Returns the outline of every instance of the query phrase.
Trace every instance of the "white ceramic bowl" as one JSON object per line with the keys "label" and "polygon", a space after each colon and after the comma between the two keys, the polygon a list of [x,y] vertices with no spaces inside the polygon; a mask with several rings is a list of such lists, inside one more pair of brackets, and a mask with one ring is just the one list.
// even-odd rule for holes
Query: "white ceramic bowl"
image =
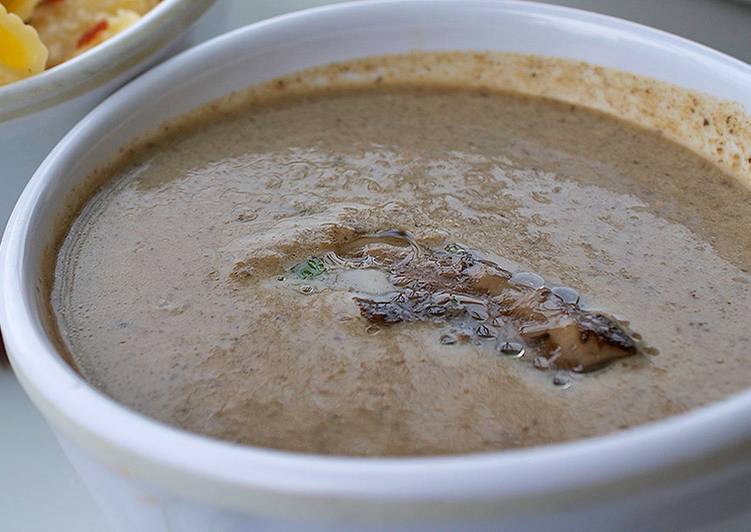
{"label": "white ceramic bowl", "polygon": [[4,226],[20,193],[39,164],[66,132],[100,101],[122,84],[169,54],[179,39],[215,0],[164,0],[133,26],[84,54],[35,76],[10,84],[0,86],[0,163],[2,170],[0,177],[0,229]]}
{"label": "white ceramic bowl", "polygon": [[751,67],[702,46],[640,25],[570,9],[513,1],[449,1],[351,3],[305,11],[256,24],[218,38],[162,64],[108,98],[62,140],[38,170],[18,202],[0,248],[0,320],[13,366],[26,392],[49,421],[72,462],[108,514],[126,530],[150,531],[263,530],[292,528],[304,524],[310,529],[391,527],[410,530],[557,529],[685,528],[731,517],[748,508],[751,479],[751,392],[687,414],[616,434],[571,443],[504,452],[448,457],[388,459],[359,459],[287,453],[220,442],[168,427],[120,406],[85,383],[57,355],[40,320],[45,295],[37,292],[41,263],[66,192],[99,165],[108,161],[122,144],[165,120],[230,92],[301,68],[374,54],[443,49],[504,50],[575,58],[654,77],[736,101],[751,109]]}

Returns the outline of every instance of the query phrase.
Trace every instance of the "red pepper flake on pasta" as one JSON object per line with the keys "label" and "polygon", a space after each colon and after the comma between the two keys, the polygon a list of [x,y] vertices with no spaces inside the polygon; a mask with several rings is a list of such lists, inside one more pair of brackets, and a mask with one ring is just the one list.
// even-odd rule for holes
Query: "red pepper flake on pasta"
{"label": "red pepper flake on pasta", "polygon": [[88,30],[81,36],[77,42],[77,47],[80,48],[85,46],[91,43],[97,36],[100,32],[104,31],[108,28],[109,24],[107,20],[102,20]]}

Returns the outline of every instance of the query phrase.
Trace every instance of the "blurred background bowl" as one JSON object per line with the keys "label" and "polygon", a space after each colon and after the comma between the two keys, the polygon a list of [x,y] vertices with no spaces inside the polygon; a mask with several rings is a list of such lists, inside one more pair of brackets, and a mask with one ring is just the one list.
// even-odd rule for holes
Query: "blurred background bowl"
{"label": "blurred background bowl", "polygon": [[187,34],[193,25],[213,4],[215,0],[163,0],[134,25],[83,54],[32,77],[16,82],[0,86],[0,201],[0,229],[4,228],[13,206],[25,184],[48,152],[77,121],[115,89],[136,75],[177,50],[181,45],[181,38],[191,38]]}

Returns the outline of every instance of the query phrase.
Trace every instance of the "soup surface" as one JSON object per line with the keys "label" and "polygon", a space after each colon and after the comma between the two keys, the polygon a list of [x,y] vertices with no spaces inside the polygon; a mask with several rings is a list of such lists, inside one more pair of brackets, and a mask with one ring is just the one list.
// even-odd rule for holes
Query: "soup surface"
{"label": "soup surface", "polygon": [[[105,173],[107,180],[79,213],[59,252],[51,301],[61,334],[82,376],[119,402],[166,423],[231,441],[288,450],[355,455],[400,455],[458,453],[528,446],[602,434],[675,414],[723,398],[749,385],[751,340],[746,317],[751,304],[751,193],[702,158],[656,134],[586,109],[542,98],[438,86],[372,87],[357,90],[333,88],[246,105],[240,112],[211,111],[136,148]],[[582,354],[582,345],[545,344],[551,337],[544,321],[552,301],[586,317],[600,316],[639,347],[606,364],[568,360],[566,350]],[[490,275],[527,312],[544,314],[527,330],[520,315],[500,310],[496,291],[425,281],[467,264]],[[587,343],[586,333],[570,341]]]}

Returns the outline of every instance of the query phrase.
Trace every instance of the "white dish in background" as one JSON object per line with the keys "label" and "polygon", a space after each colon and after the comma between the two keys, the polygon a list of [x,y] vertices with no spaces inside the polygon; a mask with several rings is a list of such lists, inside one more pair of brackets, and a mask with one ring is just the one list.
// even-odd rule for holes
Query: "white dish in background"
{"label": "white dish in background", "polygon": [[[735,485],[734,495],[724,499],[703,496],[701,485],[694,487],[693,495],[683,501],[677,515],[668,516],[666,521],[656,520],[664,515],[654,509],[664,500],[655,501],[651,496],[640,502],[638,499],[631,501],[629,523],[616,520],[621,508],[604,505],[598,507],[588,513],[580,514],[576,520],[571,521],[571,516],[560,515],[550,519],[544,517],[536,521],[536,525],[548,527],[556,526],[560,531],[582,523],[592,526],[615,528],[638,524],[639,528],[646,529],[651,527],[670,528],[671,519],[679,518],[681,523],[701,524],[701,516],[708,515],[729,517],[742,506],[743,499],[737,498],[749,492],[748,478]],[[148,530],[145,526],[152,526],[152,530],[168,530],[167,526],[172,526],[171,530],[208,530],[212,526],[227,526],[226,530],[252,530],[255,525],[260,530],[269,528],[265,525],[271,525],[271,521],[261,520],[250,523],[243,522],[237,513],[225,513],[220,510],[196,505],[182,501],[170,494],[157,490],[155,492],[148,488],[150,494],[156,493],[159,505],[150,512],[140,512],[139,530]],[[129,485],[110,472],[103,472],[97,464],[84,457],[80,457],[78,464],[88,476],[95,479],[95,484],[99,482],[98,493],[107,505],[115,507],[126,505],[136,490],[146,489],[140,483],[132,481]],[[189,466],[189,461],[184,460],[186,449],[174,448],[175,453],[181,457],[176,463]],[[452,491],[460,491],[463,486],[458,477],[451,485]],[[687,442],[676,438],[672,447],[676,449]],[[116,489],[117,493],[103,494],[101,490]],[[647,37],[654,36],[649,30],[639,30]],[[623,460],[623,455],[612,455],[612,460]],[[545,475],[555,475],[555,468],[547,470]],[[207,494],[196,490],[195,496],[199,498]],[[469,528],[454,524],[449,527],[454,529]],[[80,523],[84,526],[89,526],[90,521],[83,519]],[[673,42],[669,36],[660,36],[668,42]],[[288,520],[282,529],[287,529],[292,523]],[[72,450],[73,455],[80,455],[80,451]],[[589,37],[595,39],[605,37],[593,35]],[[167,453],[172,449],[165,447],[163,451]],[[34,530],[31,528],[18,528],[18,530]],[[71,485],[78,489],[78,485],[73,481]],[[399,486],[394,486],[391,490],[396,491]],[[723,523],[723,528],[727,529],[728,525]],[[331,529],[324,524],[323,529]],[[603,64],[608,61],[595,61]],[[291,508],[290,513],[294,512],[296,508]],[[692,494],[690,489],[684,493]],[[482,479],[478,474],[477,481]],[[5,323],[7,315],[2,319]],[[740,530],[743,525],[737,525]],[[233,467],[242,462],[237,462]],[[678,491],[672,495],[678,495]],[[201,490],[207,491],[206,487]],[[37,528],[42,530],[47,528]]]}
{"label": "white dish in background", "polygon": [[5,85],[0,85],[0,159],[2,166],[0,177],[0,228],[4,227],[18,196],[38,165],[52,148],[75,123],[110,93],[125,82],[175,51],[178,40],[211,5],[215,0],[162,0],[137,23],[83,54],[32,77]]}

